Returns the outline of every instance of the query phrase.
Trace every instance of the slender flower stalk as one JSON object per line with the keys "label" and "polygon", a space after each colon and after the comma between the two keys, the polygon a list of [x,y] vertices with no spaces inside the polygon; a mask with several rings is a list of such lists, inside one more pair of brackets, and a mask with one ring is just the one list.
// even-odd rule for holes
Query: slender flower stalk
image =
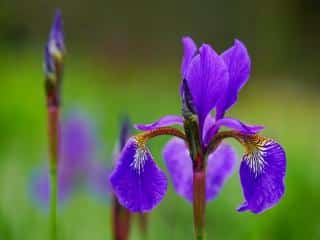
{"label": "slender flower stalk", "polygon": [[58,173],[59,139],[60,123],[59,119],[60,105],[60,89],[62,78],[63,68],[64,46],[62,27],[62,20],[60,11],[57,11],[55,15],[48,42],[45,48],[45,85],[47,102],[49,138],[49,165],[51,193],[50,196],[50,240],[57,240],[57,208],[58,190],[57,179]]}
{"label": "slender flower stalk", "polygon": [[206,172],[205,165],[206,161],[202,146],[203,146],[202,140],[199,133],[198,118],[195,112],[193,101],[187,82],[184,78],[181,85],[182,101],[182,113],[184,120],[184,128],[187,138],[189,148],[190,156],[192,160],[193,190],[193,214],[195,239],[199,240],[204,239],[205,229],[205,217],[206,195]]}
{"label": "slender flower stalk", "polygon": [[51,191],[50,198],[50,228],[51,239],[53,240],[57,238],[57,213],[56,215],[57,209],[57,195],[58,190],[57,181],[58,157],[59,148],[58,150],[59,129],[59,107],[48,107],[48,116],[49,138],[49,149],[50,164],[49,162],[50,174]]}
{"label": "slender flower stalk", "polygon": [[[147,142],[152,138],[163,135],[170,135],[175,137],[164,146],[163,156],[176,192],[193,204],[195,240],[205,240],[205,211],[207,203],[215,198],[234,169],[236,158],[235,152],[231,146],[223,141],[227,138],[233,138],[240,142],[244,149],[239,171],[244,200],[238,209],[239,212],[248,211],[258,214],[276,205],[285,193],[284,181],[286,170],[286,157],[285,152],[281,145],[274,140],[257,134],[264,128],[262,126],[246,124],[235,118],[225,117],[226,112],[237,102],[238,93],[249,79],[251,67],[250,57],[244,44],[235,39],[234,45],[219,55],[209,44],[203,44],[199,49],[189,36],[182,39],[184,50],[181,68],[181,80],[180,94],[182,105],[182,117],[169,115],[165,116],[150,124],[140,124],[135,127],[143,132],[130,138],[119,157],[119,162],[110,177],[110,182],[119,201],[123,206],[134,212],[144,213],[150,211],[158,205],[165,195],[167,188],[167,179],[165,174],[156,164],[147,146]],[[222,127],[228,127],[231,131],[220,131]],[[171,125],[178,125],[183,126],[183,131]],[[211,113],[214,109],[215,115]]]}

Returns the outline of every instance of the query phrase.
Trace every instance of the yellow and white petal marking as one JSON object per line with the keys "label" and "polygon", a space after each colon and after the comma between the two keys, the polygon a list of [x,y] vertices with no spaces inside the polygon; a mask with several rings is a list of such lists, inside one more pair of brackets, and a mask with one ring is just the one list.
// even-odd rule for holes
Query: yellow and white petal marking
{"label": "yellow and white petal marking", "polygon": [[148,154],[150,154],[145,144],[145,138],[139,136],[139,135],[135,137],[134,136],[134,141],[136,144],[137,148],[135,153],[134,158],[131,164],[130,165],[139,175],[143,172],[144,168],[144,166],[148,158]]}
{"label": "yellow and white petal marking", "polygon": [[264,171],[268,164],[266,160],[268,153],[274,146],[274,140],[262,136],[256,135],[247,135],[249,136],[244,136],[243,141],[243,143],[246,149],[246,152],[243,157],[243,161],[247,163],[249,167],[252,171],[255,177],[257,177],[261,175]]}

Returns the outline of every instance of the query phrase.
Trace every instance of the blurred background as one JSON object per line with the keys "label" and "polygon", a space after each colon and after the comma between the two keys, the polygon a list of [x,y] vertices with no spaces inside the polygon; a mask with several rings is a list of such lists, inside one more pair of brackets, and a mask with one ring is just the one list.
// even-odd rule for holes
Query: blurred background
{"label": "blurred background", "polygon": [[[207,223],[208,239],[257,239],[261,240],[280,239],[320,239],[320,162],[319,124],[320,114],[319,78],[320,74],[320,2],[316,0],[219,1],[215,0],[195,1],[150,0],[132,1],[99,0],[81,1],[56,1],[36,0],[30,1],[0,0],[0,80],[0,240],[34,240],[47,239],[48,229],[48,212],[36,202],[30,187],[33,171],[47,163],[47,121],[45,105],[43,70],[43,48],[48,36],[54,11],[58,7],[63,11],[67,50],[65,75],[63,89],[63,118],[74,109],[84,112],[95,126],[94,136],[100,140],[95,149],[98,161],[105,166],[112,166],[111,156],[117,139],[119,126],[119,114],[128,113],[133,122],[150,122],[166,114],[180,114],[180,106],[178,88],[180,80],[181,36],[191,35],[197,43],[208,42],[220,53],[230,46],[236,37],[246,44],[252,59],[252,71],[251,78],[240,94],[239,100],[229,114],[246,122],[265,125],[264,134],[280,141],[286,150],[288,161],[285,196],[276,207],[260,215],[248,213],[238,213],[234,210],[243,201],[237,169],[214,202],[209,203],[207,210]],[[87,191],[77,191],[59,209],[59,224],[61,239],[111,239],[110,210],[110,201],[100,197],[90,197]],[[186,201],[175,194],[171,185],[164,201],[150,215],[149,239],[192,239],[192,208]],[[161,155],[162,146],[169,139],[164,137],[151,142],[151,147],[159,164],[164,167]],[[132,239],[141,239],[135,223],[132,233]],[[242,150],[236,142],[230,142],[239,149],[239,158]]]}

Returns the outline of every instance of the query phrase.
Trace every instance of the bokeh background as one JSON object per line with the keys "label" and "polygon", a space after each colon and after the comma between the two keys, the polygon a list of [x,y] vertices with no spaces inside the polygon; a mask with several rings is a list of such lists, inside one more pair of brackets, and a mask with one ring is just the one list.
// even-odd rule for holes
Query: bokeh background
{"label": "bokeh background", "polygon": [[[232,44],[235,38],[241,39],[246,45],[252,57],[252,77],[241,92],[239,101],[228,115],[239,118],[246,122],[266,125],[264,134],[280,141],[286,150],[288,161],[285,196],[276,207],[260,215],[248,213],[236,213],[235,208],[243,201],[237,170],[215,200],[209,204],[207,210],[207,223],[208,239],[257,239],[261,240],[280,239],[320,239],[320,145],[319,141],[320,97],[320,44],[320,2],[316,0],[280,0],[258,1],[251,0],[159,1],[142,0],[138,1],[93,0],[87,1],[56,1],[36,0],[30,1],[0,0],[0,134],[0,240],[38,240],[48,239],[48,212],[39,206],[30,195],[30,180],[33,170],[46,162],[47,138],[42,66],[43,46],[47,39],[54,11],[57,7],[62,10],[65,24],[67,52],[65,78],[63,89],[63,116],[75,108],[87,113],[96,125],[96,136],[101,142],[98,148],[100,160],[110,166],[119,126],[119,114],[128,112],[133,122],[150,122],[166,114],[180,114],[180,105],[178,91],[181,54],[180,36],[191,35],[198,43],[209,42],[220,53]],[[78,191],[59,211],[60,240],[111,239],[110,212],[110,201],[92,198],[84,191]],[[168,194],[158,208],[150,214],[149,239],[192,239],[192,210],[189,204],[175,194],[170,186]],[[159,164],[163,167],[161,148],[168,138],[164,137],[151,142],[151,147]],[[141,239],[135,222],[132,233],[132,239]],[[231,142],[239,151],[240,157],[241,149],[236,142]]]}

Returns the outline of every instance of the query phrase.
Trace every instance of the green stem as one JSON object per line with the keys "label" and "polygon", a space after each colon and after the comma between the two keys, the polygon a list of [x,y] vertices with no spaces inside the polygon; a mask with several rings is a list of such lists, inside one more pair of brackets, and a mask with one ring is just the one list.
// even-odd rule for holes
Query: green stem
{"label": "green stem", "polygon": [[49,164],[50,168],[50,191],[51,189],[50,196],[50,240],[57,240],[57,202],[58,188],[57,183],[58,167],[58,158],[59,148],[58,150],[59,142],[59,108],[56,106],[49,106],[48,111],[48,117],[49,139],[49,156],[50,160]]}

